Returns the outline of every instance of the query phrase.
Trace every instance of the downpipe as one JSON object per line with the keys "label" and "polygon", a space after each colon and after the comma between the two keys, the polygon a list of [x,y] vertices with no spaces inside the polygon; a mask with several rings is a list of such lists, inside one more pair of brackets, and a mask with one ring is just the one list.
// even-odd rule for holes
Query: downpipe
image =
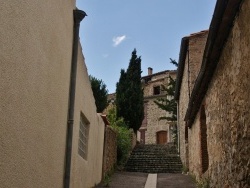
{"label": "downpipe", "polygon": [[67,128],[66,146],[65,161],[65,165],[64,184],[64,188],[68,188],[70,187],[71,169],[72,145],[73,132],[74,116],[75,96],[76,84],[77,64],[78,48],[79,39],[79,35],[80,23],[87,14],[83,11],[77,9],[73,11],[74,19],[73,41],[72,55],[71,68],[70,80],[69,99],[68,111]]}

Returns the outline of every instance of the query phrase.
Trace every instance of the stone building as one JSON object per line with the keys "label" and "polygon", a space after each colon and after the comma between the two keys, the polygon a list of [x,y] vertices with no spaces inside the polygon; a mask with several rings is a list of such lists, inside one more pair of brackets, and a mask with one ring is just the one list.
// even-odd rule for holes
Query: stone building
{"label": "stone building", "polygon": [[184,165],[188,167],[188,153],[189,155],[188,148],[187,131],[186,122],[180,120],[184,120],[185,114],[187,109],[188,103],[195,81],[200,69],[204,50],[206,43],[208,32],[208,30],[205,31],[197,32],[183,38],[181,44],[179,63],[178,71],[177,75],[178,75],[176,82],[178,89],[175,94],[175,98],[178,99],[178,120],[179,140],[179,144],[180,156]]}
{"label": "stone building", "polygon": [[1,42],[0,49],[0,122],[0,187],[34,187],[39,188],[72,187],[92,187],[101,181],[102,173],[103,144],[104,140],[104,123],[100,115],[96,114],[96,109],[83,54],[78,39],[79,24],[85,15],[84,11],[76,10],[75,0],[67,1],[44,1],[30,0],[24,1],[12,0],[10,1],[1,1],[0,12],[0,38]]}
{"label": "stone building", "polygon": [[144,92],[144,119],[138,133],[137,138],[141,143],[148,144],[162,144],[174,141],[173,140],[171,127],[171,122],[167,122],[166,120],[160,120],[160,117],[168,116],[167,112],[159,108],[159,107],[153,102],[159,98],[166,98],[166,93],[162,89],[162,85],[168,86],[169,78],[170,75],[174,80],[176,76],[176,71],[172,71],[168,70],[156,73],[153,74],[153,69],[149,67],[148,70],[148,75],[142,77],[142,80]]}
{"label": "stone building", "polygon": [[[193,86],[191,77],[192,71],[188,72],[188,44],[189,38],[184,38],[182,41],[177,78],[176,96],[179,106],[179,111],[178,124],[180,128],[180,153],[182,161],[197,178],[201,180],[207,179],[211,187],[250,187],[250,160],[249,156],[250,150],[250,116],[249,111],[250,105],[249,101],[250,97],[249,92],[250,84],[249,80],[250,64],[250,27],[249,23],[250,19],[250,1],[246,0],[218,0],[216,4],[207,39],[203,55],[201,55],[200,67],[198,72],[194,73],[195,80]],[[186,95],[190,88],[190,95]]]}
{"label": "stone building", "polygon": [[102,113],[104,114],[108,114],[109,110],[114,108],[115,107],[116,93],[111,93],[109,94],[108,94],[107,98],[108,102],[108,106],[106,107]]}

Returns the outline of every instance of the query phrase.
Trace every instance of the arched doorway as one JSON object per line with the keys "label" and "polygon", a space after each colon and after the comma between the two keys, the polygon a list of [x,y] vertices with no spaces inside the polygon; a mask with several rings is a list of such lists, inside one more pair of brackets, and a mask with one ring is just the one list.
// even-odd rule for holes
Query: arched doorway
{"label": "arched doorway", "polygon": [[157,144],[163,144],[167,143],[167,131],[160,131],[156,133],[157,140]]}

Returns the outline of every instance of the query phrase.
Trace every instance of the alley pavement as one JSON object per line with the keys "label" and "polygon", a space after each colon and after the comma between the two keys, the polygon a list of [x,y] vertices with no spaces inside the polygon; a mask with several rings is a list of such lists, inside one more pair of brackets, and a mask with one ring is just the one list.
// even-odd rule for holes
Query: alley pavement
{"label": "alley pavement", "polygon": [[[156,179],[156,184],[155,186],[146,181],[151,181],[155,181],[154,180],[150,178],[148,180],[148,173],[130,172],[115,172],[112,176],[108,187],[113,188],[194,188],[196,187],[194,182],[190,176],[182,174],[170,173],[161,173],[157,174]],[[106,186],[99,184],[101,185],[97,186],[99,188],[104,187]],[[149,187],[145,186],[146,184],[151,186]]]}

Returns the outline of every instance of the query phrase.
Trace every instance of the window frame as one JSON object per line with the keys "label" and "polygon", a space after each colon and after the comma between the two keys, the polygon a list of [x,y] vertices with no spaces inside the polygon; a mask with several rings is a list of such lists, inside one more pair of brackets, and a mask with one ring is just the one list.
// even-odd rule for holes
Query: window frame
{"label": "window frame", "polygon": [[160,95],[161,93],[161,86],[157,85],[158,86],[153,86],[153,95]]}
{"label": "window frame", "polygon": [[81,113],[80,118],[79,126],[78,143],[78,153],[83,159],[87,160],[88,150],[89,131],[90,124],[86,117]]}

